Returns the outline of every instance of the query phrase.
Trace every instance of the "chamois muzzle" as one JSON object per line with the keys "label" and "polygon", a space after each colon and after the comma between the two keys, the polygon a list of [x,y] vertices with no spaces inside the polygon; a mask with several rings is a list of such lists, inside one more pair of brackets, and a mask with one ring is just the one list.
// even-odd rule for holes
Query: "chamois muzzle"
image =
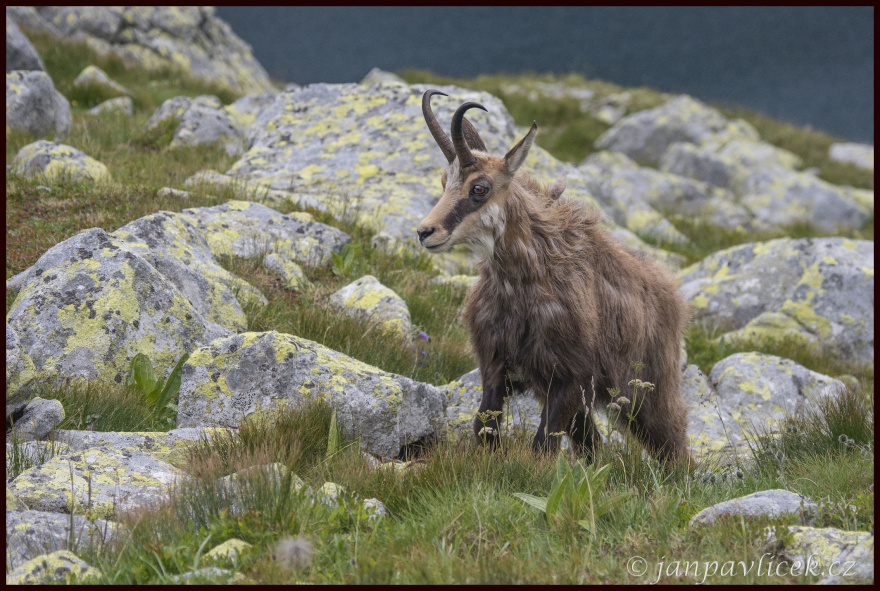
{"label": "chamois muzzle", "polygon": [[476,160],[469,147],[462,131],[462,126],[465,112],[472,108],[478,108],[484,111],[489,112],[486,108],[479,103],[471,102],[466,102],[458,108],[453,116],[451,126],[451,131],[452,143],[459,160],[460,169],[475,164]]}

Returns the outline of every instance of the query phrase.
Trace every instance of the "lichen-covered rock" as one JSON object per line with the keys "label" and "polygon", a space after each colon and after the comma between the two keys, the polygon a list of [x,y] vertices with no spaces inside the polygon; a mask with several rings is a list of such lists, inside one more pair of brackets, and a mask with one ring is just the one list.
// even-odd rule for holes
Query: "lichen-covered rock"
{"label": "lichen-covered rock", "polygon": [[221,584],[232,584],[244,582],[247,578],[241,573],[213,566],[210,566],[191,571],[169,577],[173,583],[198,584],[193,582],[195,581],[202,583]]}
{"label": "lichen-covered rock", "polygon": [[6,585],[18,585],[33,584],[42,585],[52,583],[67,583],[74,581],[81,583],[100,576],[100,571],[95,569],[68,550],[60,550],[47,554],[42,554],[22,564],[9,573],[6,577]]}
{"label": "lichen-covered rock", "polygon": [[45,67],[34,47],[27,38],[21,31],[13,19],[12,20],[7,13],[6,20],[6,72],[10,72],[16,70],[24,70],[28,71],[39,70],[44,71]]}
{"label": "lichen-covered rock", "polygon": [[27,469],[41,465],[56,456],[71,452],[70,446],[56,439],[47,441],[30,441],[6,442],[6,478],[8,482],[20,473]]}
{"label": "lichen-covered rock", "polygon": [[109,180],[111,175],[104,164],[88,156],[81,151],[73,147],[44,140],[40,140],[21,148],[14,158],[12,164],[12,171],[27,178],[42,176],[50,181],[69,179],[95,182]]}
{"label": "lichen-covered rock", "polygon": [[[660,211],[671,211],[689,218],[696,218],[718,227],[753,229],[753,215],[742,206],[735,202],[733,195],[729,192],[698,181],[640,166],[621,153],[599,152],[591,155],[578,168],[588,177],[592,192],[618,224],[625,225],[631,230],[636,229],[630,204],[642,202]],[[672,241],[682,242],[682,235],[666,231]]]}
{"label": "lichen-covered rock", "polygon": [[100,103],[91,109],[87,111],[88,114],[97,116],[114,113],[120,113],[130,117],[133,115],[133,100],[127,96],[123,96],[106,100]]}
{"label": "lichen-covered rock", "polygon": [[788,514],[797,515],[801,523],[808,525],[818,516],[818,507],[816,503],[804,496],[782,489],[774,489],[757,492],[743,497],[721,502],[705,509],[693,516],[690,522],[690,526],[713,524],[718,517],[728,515],[737,515],[747,517],[767,516],[773,518]]}
{"label": "lichen-covered rock", "polygon": [[261,94],[253,94],[245,96],[224,107],[234,125],[244,134],[255,121],[259,114],[273,103],[277,97],[277,93],[263,93]]}
{"label": "lichen-covered rock", "polygon": [[[444,386],[443,391],[445,401],[447,426],[455,433],[467,435],[472,433],[473,424],[482,398],[482,381],[479,369],[475,369]],[[524,428],[529,431],[536,431],[540,422],[541,408],[531,393],[524,393],[506,398],[504,413],[498,418],[501,429]]]}
{"label": "lichen-covered rock", "polygon": [[740,139],[712,138],[700,144],[678,143],[671,145],[664,154],[660,162],[660,170],[703,181],[717,187],[732,189],[737,188],[752,169],[761,166],[774,165],[794,169],[802,164],[801,159],[793,153],[765,142]]}
{"label": "lichen-covered rock", "polygon": [[141,256],[174,285],[207,320],[234,332],[244,331],[247,326],[247,320],[239,302],[255,301],[262,302],[267,301],[256,288],[231,274],[218,264],[204,236],[196,229],[192,219],[178,213],[158,212],[140,218],[114,231],[112,235],[125,243],[127,248]]}
{"label": "lichen-covered rock", "polygon": [[394,83],[401,84],[405,84],[405,81],[399,76],[391,72],[385,71],[377,67],[373,67],[359,83],[363,85],[380,84]]}
{"label": "lichen-covered rock", "polygon": [[187,70],[194,76],[242,93],[264,92],[272,89],[267,73],[253,56],[251,47],[234,34],[229,25],[214,15],[214,7],[182,6],[40,6],[35,8],[42,20],[57,29],[61,35],[85,39],[94,50],[120,55],[124,60],[149,70],[160,70],[174,67]]}
{"label": "lichen-covered rock", "polygon": [[7,318],[6,331],[6,413],[7,417],[22,410],[28,402],[29,387],[30,383],[38,374],[30,357],[24,350],[17,333],[9,324]]}
{"label": "lichen-covered rock", "polygon": [[298,203],[314,207],[325,211],[325,206],[310,196],[283,191],[268,189],[263,186],[232,177],[210,169],[206,169],[198,172],[185,180],[184,187],[190,190],[200,189],[211,194],[230,192],[240,199],[257,202],[275,208],[287,208]]}
{"label": "lichen-covered rock", "polygon": [[[6,508],[7,512],[15,512],[26,511],[29,509],[20,498],[7,486],[6,489]],[[7,523],[9,522],[9,518],[7,516]],[[8,476],[8,467],[7,469],[7,478]],[[7,463],[8,465],[8,458]],[[8,550],[7,555],[8,557]]]}
{"label": "lichen-covered rock", "polygon": [[206,559],[215,560],[222,558],[233,558],[238,556],[245,551],[253,547],[252,545],[242,540],[236,538],[232,538],[213,548],[206,553]]}
{"label": "lichen-covered rock", "polygon": [[178,119],[178,123],[169,147],[209,145],[220,144],[231,157],[245,152],[245,143],[243,133],[230,116],[229,112],[222,107],[218,99],[212,96],[201,96],[194,99],[182,95],[167,100],[160,106],[147,123],[147,129],[153,129],[168,118]]}
{"label": "lichen-covered rock", "polygon": [[686,95],[681,95],[656,108],[635,113],[621,119],[597,139],[594,145],[600,149],[621,152],[643,165],[657,165],[667,148],[677,142],[699,143],[714,136],[758,140],[758,135],[752,126],[741,120],[731,122],[720,115],[717,111]]}
{"label": "lichen-covered rock", "polygon": [[179,290],[146,260],[122,241],[97,227],[80,233],[50,249],[24,274],[26,281],[7,315],[7,321],[18,335],[24,352],[32,359],[40,381],[70,378],[122,383],[129,370],[131,360],[139,351],[150,358],[159,376],[164,378],[184,352],[228,334],[228,330],[205,319]]}
{"label": "lichen-covered rock", "polygon": [[80,452],[96,447],[122,453],[148,453],[157,459],[177,467],[185,467],[187,450],[195,443],[219,435],[226,434],[227,429],[209,428],[204,429],[190,428],[181,428],[163,432],[103,432],[72,430],[60,430],[56,432],[57,439],[72,452]]}
{"label": "lichen-covered rock", "polygon": [[247,416],[258,410],[270,410],[285,404],[299,404],[305,399],[316,396],[326,399],[337,410],[339,425],[349,434],[361,436],[361,446],[371,453],[388,458],[396,457],[403,446],[433,433],[435,422],[442,417],[443,403],[439,388],[388,373],[308,340],[271,331],[264,333],[246,333],[218,340],[193,352],[183,368],[179,401],[178,426],[203,426],[212,425],[236,427]]}
{"label": "lichen-covered rock", "polygon": [[[6,546],[7,568],[15,569],[26,562],[42,554],[60,550],[68,550],[71,526],[71,515],[53,512],[23,510],[25,511],[6,511],[6,529],[7,539]],[[119,533],[118,523],[97,519],[93,522],[81,515],[75,515],[73,519],[73,538],[83,547],[97,547],[113,540]]]}
{"label": "lichen-covered rock", "polygon": [[190,197],[190,193],[187,191],[172,188],[168,187],[163,187],[157,191],[157,196],[162,197],[175,197],[184,199],[188,199]]}
{"label": "lichen-covered rock", "polygon": [[743,442],[742,431],[752,425],[782,420],[787,415],[797,415],[814,406],[817,399],[824,396],[834,396],[846,388],[843,383],[828,376],[814,372],[793,361],[776,356],[753,352],[734,354],[718,362],[712,369],[709,376],[716,393],[717,409],[723,419],[724,435],[728,442],[736,445]]}
{"label": "lichen-covered rock", "polygon": [[180,214],[193,223],[205,237],[214,255],[219,256],[232,254],[248,258],[274,253],[307,266],[329,266],[332,262],[331,252],[337,252],[350,241],[349,236],[342,231],[314,220],[310,214],[302,212],[282,214],[264,205],[247,201],[231,201],[219,206],[185,209]]}
{"label": "lichen-covered rock", "polygon": [[103,70],[93,65],[89,65],[76,77],[72,83],[74,87],[96,87],[107,93],[122,95],[126,95],[131,94],[125,87],[111,79]]}
{"label": "lichen-covered rock", "polygon": [[[281,93],[248,130],[249,150],[226,174],[274,190],[291,192],[297,200],[307,204],[309,198],[336,215],[356,211],[360,222],[375,231],[384,231],[416,250],[415,229],[443,192],[439,178],[447,162],[428,131],[421,110],[421,98],[428,86],[397,84],[314,84],[302,89]],[[435,99],[433,107],[440,123],[448,122],[457,106],[466,101],[478,101],[490,111],[469,114],[491,153],[504,155],[525,133],[517,127],[499,99],[487,93],[447,86],[440,87],[450,98]],[[565,196],[601,210],[589,192],[586,179],[572,166],[560,162],[535,145],[524,165],[540,182],[551,183],[562,175],[570,178]],[[463,249],[436,256],[438,267],[451,271],[474,267],[475,258]],[[630,234],[635,243],[648,246]]]}
{"label": "lichen-covered rock", "polygon": [[836,161],[853,164],[861,168],[874,171],[874,146],[854,143],[834,143],[829,150],[829,158]]}
{"label": "lichen-covered rock", "polygon": [[814,337],[824,346],[833,347],[840,355],[856,362],[874,365],[874,246],[872,241],[856,241],[840,238],[781,239],[738,246],[715,253],[679,273],[682,284],[681,293],[691,302],[693,319],[728,331],[741,329],[765,312],[783,314],[799,326],[777,318],[778,330],[773,330],[765,317],[760,320],[760,333],[767,337],[780,338],[806,333]]}
{"label": "lichen-covered rock", "polygon": [[165,499],[171,486],[186,475],[182,471],[148,453],[121,451],[100,445],[82,451],[58,456],[40,466],[25,471],[13,480],[10,487],[32,510],[84,514],[87,509],[92,508],[100,518],[112,519],[121,512],[137,508],[153,506]]}
{"label": "lichen-covered rock", "polygon": [[872,584],[874,580],[874,562],[873,547],[874,537],[871,532],[841,530],[834,528],[819,528],[799,525],[786,527],[791,537],[786,536],[784,541],[777,537],[775,529],[768,528],[767,537],[767,550],[791,564],[793,573],[796,569],[803,573],[823,576],[818,584]]}
{"label": "lichen-covered rock", "polygon": [[43,439],[50,434],[65,417],[65,413],[61,402],[57,400],[47,400],[36,396],[28,402],[19,418],[14,421],[13,428],[7,432],[7,442],[11,442],[14,437],[21,441],[30,441]]}
{"label": "lichen-covered rock", "polygon": [[479,280],[479,276],[473,275],[441,275],[431,279],[430,283],[434,285],[452,285],[469,289]]}
{"label": "lichen-covered rock", "polygon": [[766,226],[779,226],[808,221],[825,230],[862,227],[873,211],[873,199],[864,201],[854,194],[851,188],[834,186],[806,172],[797,172],[793,169],[801,164],[800,159],[792,153],[763,142],[740,140],[713,139],[698,145],[680,143],[670,146],[661,160],[661,170],[703,181],[711,185],[732,190],[738,201]]}
{"label": "lichen-covered rock", "polygon": [[367,498],[369,499],[364,499],[363,506],[368,513],[368,520],[373,520],[382,517],[390,516],[390,513],[384,504],[379,500],[375,498]]}
{"label": "lichen-covered rock", "polygon": [[[688,441],[693,454],[698,458],[709,457],[715,452],[737,446],[742,440],[738,423],[732,425],[733,420],[730,413],[732,405],[722,408],[713,385],[705,374],[696,365],[688,365],[683,372],[681,386],[682,396],[689,409]],[[743,408],[735,407],[738,416],[743,416]],[[735,430],[735,434],[731,435],[731,429]]]}
{"label": "lichen-covered rock", "polygon": [[264,268],[280,276],[286,288],[293,291],[301,291],[308,288],[311,284],[306,277],[301,267],[291,260],[272,253],[265,256],[262,263]]}
{"label": "lichen-covered rock", "polygon": [[27,132],[37,138],[52,137],[57,140],[63,140],[69,132],[71,124],[71,118],[69,102],[55,88],[48,74],[40,70],[28,71],[18,70],[6,73],[6,121],[7,129]]}
{"label": "lichen-covered rock", "polygon": [[404,340],[411,337],[413,329],[409,311],[405,301],[395,292],[382,284],[373,275],[366,275],[345,286],[330,296],[329,302],[350,316],[366,321],[379,327],[380,330],[400,335]]}
{"label": "lichen-covered rock", "polygon": [[873,213],[873,199],[863,200],[852,188],[833,185],[808,173],[796,172],[780,166],[769,165],[754,169],[745,177],[738,189],[742,205],[747,208],[759,219],[770,225],[782,226],[805,222],[810,223],[826,231],[834,231],[863,228]]}
{"label": "lichen-covered rock", "polygon": [[33,6],[6,6],[6,16],[14,20],[18,26],[27,30],[48,33],[54,35],[60,35],[60,32],[50,23],[46,21],[38,14]]}

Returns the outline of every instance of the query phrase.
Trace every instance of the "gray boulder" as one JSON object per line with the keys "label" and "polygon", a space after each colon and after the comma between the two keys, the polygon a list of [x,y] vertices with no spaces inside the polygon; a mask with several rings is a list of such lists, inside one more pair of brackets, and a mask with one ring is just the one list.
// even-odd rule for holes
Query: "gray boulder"
{"label": "gray boulder", "polygon": [[205,319],[234,332],[244,331],[248,325],[239,301],[266,302],[262,294],[248,283],[234,276],[219,265],[206,240],[190,218],[181,214],[168,212],[158,212],[138,219],[114,231],[112,235],[125,243],[127,248],[141,256],[178,289]]}
{"label": "gray boulder", "polygon": [[391,72],[385,71],[377,67],[373,67],[359,83],[363,85],[380,84],[394,83],[405,84],[405,81],[399,76]]}
{"label": "gray boulder", "polygon": [[116,113],[120,113],[130,117],[133,115],[134,107],[132,99],[127,96],[123,96],[105,100],[87,111],[88,114],[97,116],[107,114]]}
{"label": "gray boulder", "polygon": [[30,356],[24,350],[17,333],[10,325],[7,318],[6,331],[6,413],[7,417],[22,410],[26,405],[29,399],[30,383],[38,375]]}
{"label": "gray boulder", "polygon": [[56,439],[47,441],[6,442],[6,476],[7,484],[20,473],[30,468],[39,466],[56,456],[71,452],[70,446]]}
{"label": "gray boulder", "polygon": [[290,214],[282,214],[262,204],[245,201],[231,201],[223,205],[186,209],[180,215],[191,222],[204,236],[212,252],[217,256],[233,254],[245,258],[261,257],[274,253],[286,259],[308,266],[329,266],[332,262],[332,252],[337,252],[350,241],[349,236],[340,230],[316,221],[310,214],[303,212],[294,212]]}
{"label": "gray boulder", "polygon": [[260,113],[271,105],[277,97],[277,93],[262,93],[260,94],[253,94],[245,96],[224,107],[234,125],[244,134],[256,120]]}
{"label": "gray boulder", "polygon": [[11,18],[19,27],[27,30],[51,34],[57,36],[61,34],[56,27],[42,18],[33,6],[6,6],[6,18]]}
{"label": "gray boulder", "polygon": [[243,133],[234,122],[227,110],[223,109],[218,99],[214,96],[206,95],[194,98],[180,96],[166,100],[149,119],[146,126],[148,130],[157,127],[159,123],[170,118],[179,120],[169,147],[209,145],[220,144],[230,156],[245,152],[245,145]]}
{"label": "gray boulder", "polygon": [[[640,166],[623,154],[611,152],[596,152],[586,159],[578,168],[589,178],[591,191],[618,223],[636,231],[639,217],[632,209],[633,204],[643,203],[642,210],[647,206],[660,211],[670,211],[689,218],[697,218],[718,227],[752,229],[754,225],[752,214],[744,207],[735,202],[734,196],[729,192],[706,183]],[[682,242],[684,237],[673,228],[667,232],[673,242]],[[660,216],[655,210],[654,216]]]}
{"label": "gray boulder", "polygon": [[657,165],[669,146],[679,142],[698,144],[712,137],[738,138],[756,140],[759,136],[752,126],[741,120],[732,122],[720,115],[717,111],[686,95],[681,95],[656,108],[638,112],[622,118],[596,140],[596,148],[624,153],[638,163],[644,165]]}
{"label": "gray boulder", "polygon": [[10,18],[7,11],[6,24],[6,71],[23,70],[31,71],[36,70],[45,70],[45,66],[33,46],[27,38],[21,31],[13,19]]}
{"label": "gray boulder", "polygon": [[691,302],[693,319],[728,332],[722,338],[761,340],[765,339],[793,338],[806,343],[811,341],[834,348],[841,355],[859,363],[874,364],[874,249],[872,241],[854,241],[841,238],[781,239],[733,247],[713,254],[679,273],[682,294]]}
{"label": "gray boulder", "polygon": [[702,510],[690,520],[690,527],[712,524],[718,517],[728,515],[737,515],[747,517],[767,516],[773,518],[788,514],[796,515],[802,524],[810,524],[818,515],[818,505],[807,497],[782,489],[772,489],[758,492],[742,497],[722,502]]}
{"label": "gray boulder", "polygon": [[660,167],[664,171],[696,179],[732,191],[739,202],[764,224],[771,227],[803,222],[810,222],[825,230],[856,228],[862,227],[873,211],[873,199],[861,199],[851,188],[834,186],[809,173],[792,170],[802,162],[794,154],[766,143],[744,140],[713,139],[698,145],[680,143],[671,145],[662,158]]}
{"label": "gray boulder", "polygon": [[[13,569],[38,556],[60,550],[68,550],[71,527],[71,515],[62,513],[25,510],[25,511],[6,511],[6,545],[7,567]],[[96,547],[107,543],[116,538],[120,530],[116,523],[99,519],[92,521],[82,515],[75,515],[73,519],[73,538],[82,547]]]}
{"label": "gray boulder", "polygon": [[13,159],[12,166],[12,171],[27,178],[41,176],[49,181],[67,179],[94,182],[111,180],[110,174],[105,165],[73,147],[44,140],[40,140],[21,148]]}
{"label": "gray boulder", "polygon": [[873,171],[874,167],[874,146],[870,145],[853,143],[834,143],[829,150],[829,158],[835,161],[852,164],[861,168]]}
{"label": "gray boulder", "polygon": [[404,377],[388,373],[308,340],[271,331],[264,333],[247,333],[218,340],[193,352],[183,369],[179,401],[178,425],[182,427],[211,425],[237,427],[244,418],[257,411],[268,412],[287,404],[299,404],[309,397],[324,397],[337,410],[339,424],[348,435],[360,435],[361,446],[371,453],[388,458],[396,457],[403,446],[433,433],[437,421],[442,418],[443,404],[440,389]]}
{"label": "gray boulder", "polygon": [[48,400],[37,397],[30,400],[23,410],[22,414],[14,423],[14,427],[7,432],[7,442],[11,442],[14,437],[21,441],[30,441],[43,439],[53,432],[65,417],[65,413],[62,404],[57,400]]}
{"label": "gray boulder", "polygon": [[6,575],[6,584],[11,585],[34,584],[41,585],[53,583],[70,583],[74,578],[79,583],[86,582],[93,577],[100,576],[100,572],[95,569],[68,550],[60,550],[47,554],[42,554],[22,564]]}
{"label": "gray boulder", "polygon": [[301,291],[311,286],[301,267],[293,261],[274,253],[266,255],[263,259],[262,264],[265,269],[281,277],[285,287],[290,290],[295,291]]}
{"label": "gray boulder", "polygon": [[37,6],[36,11],[43,22],[37,25],[44,28],[53,27],[63,36],[84,39],[95,51],[120,55],[125,61],[149,70],[177,68],[189,71],[192,75],[241,93],[265,92],[272,89],[267,73],[253,56],[251,47],[234,34],[228,24],[215,16],[213,7],[177,6]]}
{"label": "gray boulder", "polygon": [[[455,433],[471,437],[474,422],[482,397],[482,379],[478,368],[445,385],[443,391],[445,401],[447,426]],[[506,398],[504,413],[498,419],[501,428],[507,432],[514,428],[522,428],[534,433],[540,423],[541,408],[531,393],[524,393]]]}
{"label": "gray boulder", "polygon": [[712,369],[709,375],[715,398],[715,415],[710,422],[705,410],[702,417],[710,425],[706,432],[716,434],[715,441],[722,441],[734,447],[744,443],[743,431],[755,425],[765,425],[769,431],[787,415],[799,415],[809,408],[815,409],[815,401],[822,396],[835,396],[846,388],[843,383],[828,376],[814,372],[793,361],[772,355],[752,352],[734,354],[718,362]]}
{"label": "gray boulder", "polygon": [[74,87],[82,87],[93,86],[99,88],[104,92],[112,94],[127,95],[131,93],[124,87],[110,78],[104,71],[96,66],[89,65],[76,77],[72,83]]}
{"label": "gray boulder", "polygon": [[70,131],[71,119],[69,102],[57,91],[48,75],[42,71],[29,71],[15,70],[6,74],[6,121],[8,128],[29,133],[36,138],[53,137],[57,140],[63,140]]}
{"label": "gray boulder", "polygon": [[97,446],[79,452],[57,456],[40,466],[28,469],[14,479],[9,487],[18,496],[33,510],[81,514],[90,508],[101,518],[112,519],[121,513],[134,509],[155,506],[167,497],[171,487],[186,475],[182,471],[148,453],[140,452],[119,451],[105,446]]}
{"label": "gray boulder", "polygon": [[363,320],[375,326],[382,331],[398,335],[404,339],[412,338],[413,328],[409,311],[405,301],[395,292],[382,284],[373,275],[366,275],[345,286],[330,296],[329,302],[349,316]]}
{"label": "gray boulder", "polygon": [[226,329],[207,320],[173,284],[145,259],[119,239],[97,228],[80,233],[50,249],[28,270],[23,273],[25,283],[7,316],[8,323],[19,337],[23,352],[30,356],[37,370],[36,380],[40,381],[70,378],[122,382],[129,371],[131,359],[139,352],[145,353],[152,361],[159,376],[165,377],[183,353],[230,333]]}

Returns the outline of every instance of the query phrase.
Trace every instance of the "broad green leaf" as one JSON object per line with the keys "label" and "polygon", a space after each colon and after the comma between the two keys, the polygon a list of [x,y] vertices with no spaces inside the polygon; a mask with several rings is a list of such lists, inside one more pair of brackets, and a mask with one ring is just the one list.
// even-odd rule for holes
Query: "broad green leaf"
{"label": "broad green leaf", "polygon": [[591,523],[585,520],[579,520],[578,523],[582,528],[588,531],[592,529]]}
{"label": "broad green leaf", "polygon": [[179,393],[181,381],[182,366],[189,359],[189,353],[184,353],[173,368],[161,391],[157,396],[155,412],[161,413],[165,408]]}
{"label": "broad green leaf", "polygon": [[584,467],[581,461],[577,461],[572,469],[572,475],[575,483],[579,483],[584,480],[587,476],[587,471],[585,471]]}
{"label": "broad green leaf", "polygon": [[598,500],[594,507],[594,513],[596,517],[606,514],[629,500],[634,496],[632,492],[626,491],[610,497],[605,497]]}
{"label": "broad green leaf", "polygon": [[556,482],[561,482],[565,476],[571,474],[571,469],[567,460],[562,452],[560,452],[557,457],[556,470]]}
{"label": "broad green leaf", "polygon": [[134,357],[131,362],[130,374],[138,388],[144,395],[149,395],[157,386],[154,368],[152,363],[148,356],[142,353],[138,353]]}
{"label": "broad green leaf", "polygon": [[571,474],[566,474],[561,481],[554,483],[547,501],[546,514],[548,519],[552,517],[558,512],[559,506],[564,494],[567,492],[571,485]]}
{"label": "broad green leaf", "polygon": [[328,457],[337,452],[339,447],[339,432],[337,428],[337,414],[335,408],[332,413],[329,431],[327,454]]}
{"label": "broad green leaf", "polygon": [[542,513],[546,513],[547,505],[547,498],[535,496],[523,493],[513,493],[513,496],[523,501],[532,507],[538,510]]}

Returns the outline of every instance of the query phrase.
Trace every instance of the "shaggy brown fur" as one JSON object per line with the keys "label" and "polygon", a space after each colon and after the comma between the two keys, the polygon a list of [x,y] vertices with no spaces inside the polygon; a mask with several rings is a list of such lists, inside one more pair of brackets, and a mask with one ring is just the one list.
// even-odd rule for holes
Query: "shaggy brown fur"
{"label": "shaggy brown fur", "polygon": [[[511,154],[529,149],[536,127],[503,160],[475,150],[472,155],[476,162],[460,171],[455,158],[445,173],[443,198],[418,228],[421,241],[430,251],[447,250],[455,243],[469,244],[487,257],[479,264],[480,278],[468,296],[465,314],[482,375],[483,396],[478,413],[502,410],[504,397],[529,389],[543,405],[541,423],[532,445],[537,449],[554,449],[559,441],[549,433],[567,432],[582,453],[590,458],[599,438],[591,416],[593,409],[603,408],[611,401],[608,388],[616,388],[631,401],[621,410],[639,409],[633,421],[622,420],[654,456],[675,461],[690,460],[687,442],[687,408],[681,396],[680,343],[689,312],[670,273],[657,263],[629,252],[597,226],[598,214],[587,211],[582,205],[559,197],[560,191],[542,186],[518,168],[525,154],[517,154],[517,164],[511,172]],[[475,418],[474,430],[480,440],[495,444],[499,435],[497,418]],[[638,378],[655,386],[653,391],[633,401],[633,361],[646,364]],[[488,199],[474,201],[474,184],[489,187]]]}

